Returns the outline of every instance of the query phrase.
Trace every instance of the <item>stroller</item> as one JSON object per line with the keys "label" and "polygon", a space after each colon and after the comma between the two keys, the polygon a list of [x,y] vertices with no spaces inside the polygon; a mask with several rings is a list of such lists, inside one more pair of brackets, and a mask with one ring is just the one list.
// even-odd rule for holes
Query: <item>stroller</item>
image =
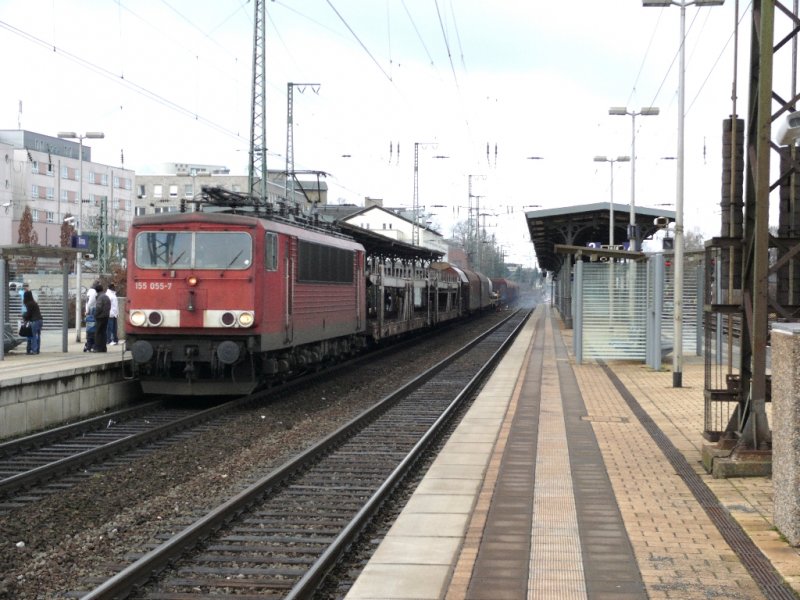
{"label": "stroller", "polygon": [[96,321],[94,314],[94,308],[92,308],[89,314],[85,316],[86,330],[86,342],[83,349],[83,352],[90,352],[94,348],[95,342]]}

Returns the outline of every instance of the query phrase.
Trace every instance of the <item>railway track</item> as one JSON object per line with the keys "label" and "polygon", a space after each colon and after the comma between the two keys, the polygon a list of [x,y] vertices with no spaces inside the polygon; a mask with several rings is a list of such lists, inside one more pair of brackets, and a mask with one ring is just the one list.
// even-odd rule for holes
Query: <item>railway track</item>
{"label": "railway track", "polygon": [[388,496],[436,438],[459,406],[467,401],[494,366],[527,317],[528,312],[518,312],[480,338],[456,352],[320,442],[239,493],[92,590],[72,594],[90,600],[130,597],[166,600],[196,596],[234,594],[247,597],[282,598],[308,597],[322,582],[343,551],[353,542]]}
{"label": "railway track", "polygon": [[244,397],[217,404],[209,408],[203,409],[191,406],[169,407],[161,400],[148,402],[0,444],[0,514],[61,491],[100,471],[112,468],[117,464],[114,460],[132,460],[138,457],[137,451],[156,448],[165,443],[173,443],[202,431],[206,426],[222,426],[240,409],[293,391],[313,381],[335,376],[338,371],[351,368],[379,357],[401,352],[426,337],[419,336],[334,366]]}
{"label": "railway track", "polygon": [[[105,463],[113,458],[182,433],[188,435],[200,425],[221,417],[225,412],[231,412],[235,405],[228,403],[203,410],[188,408],[167,408],[159,401],[154,401],[15,440],[0,444],[0,513],[59,491],[83,477],[91,475],[90,467],[103,468]],[[66,476],[73,478],[64,482]]]}

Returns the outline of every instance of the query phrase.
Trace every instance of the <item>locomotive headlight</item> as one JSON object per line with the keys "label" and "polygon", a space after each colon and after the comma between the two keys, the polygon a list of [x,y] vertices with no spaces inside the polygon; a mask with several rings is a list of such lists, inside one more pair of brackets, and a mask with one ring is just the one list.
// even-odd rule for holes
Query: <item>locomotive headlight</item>
{"label": "locomotive headlight", "polygon": [[197,285],[198,281],[197,277],[195,276],[191,276],[187,278],[187,282],[190,287],[193,287]]}
{"label": "locomotive headlight", "polygon": [[139,310],[133,310],[130,314],[130,320],[131,324],[137,327],[140,327],[144,325],[146,321],[146,312]]}
{"label": "locomotive headlight", "polygon": [[250,327],[254,321],[254,317],[253,313],[249,312],[242,312],[238,318],[239,323],[241,327]]}

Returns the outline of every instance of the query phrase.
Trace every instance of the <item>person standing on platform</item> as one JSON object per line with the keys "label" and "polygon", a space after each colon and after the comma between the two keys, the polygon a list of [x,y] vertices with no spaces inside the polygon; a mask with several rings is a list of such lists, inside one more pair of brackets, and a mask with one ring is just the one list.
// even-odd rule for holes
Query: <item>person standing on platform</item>
{"label": "person standing on platform", "polygon": [[24,302],[24,293],[29,290],[29,284],[26,282],[24,282],[21,287],[18,291],[20,297],[21,307],[21,314],[24,316],[26,312],[26,308]]}
{"label": "person standing on platform", "polygon": [[111,303],[110,308],[110,314],[108,324],[108,332],[107,339],[108,345],[118,345],[117,325],[119,310],[118,300],[114,284],[109,284],[106,294]]}
{"label": "person standing on platform", "polygon": [[99,282],[94,282],[87,292],[87,299],[84,314],[89,316],[91,309],[95,307],[95,305],[97,294],[96,288]]}
{"label": "person standing on platform", "polygon": [[106,344],[107,342],[107,327],[110,314],[111,302],[100,283],[96,283],[94,288],[96,295],[94,310],[96,322],[95,340],[95,344],[90,352],[107,352]]}
{"label": "person standing on platform", "polygon": [[25,290],[23,296],[23,319],[31,325],[32,335],[27,338],[27,349],[26,354],[32,355],[36,355],[40,354],[41,336],[43,321],[42,313],[30,290]]}

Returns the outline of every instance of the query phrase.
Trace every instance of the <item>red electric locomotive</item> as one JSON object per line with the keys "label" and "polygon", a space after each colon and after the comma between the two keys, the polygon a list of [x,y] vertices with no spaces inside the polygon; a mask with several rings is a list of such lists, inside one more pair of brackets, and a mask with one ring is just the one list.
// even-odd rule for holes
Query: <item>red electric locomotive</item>
{"label": "red electric locomotive", "polygon": [[129,240],[127,343],[144,392],[180,395],[242,394],[253,390],[266,378],[353,352],[363,346],[366,323],[364,261],[364,248],[349,238],[319,229],[297,226],[287,222],[219,212],[188,212],[139,217],[134,221]]}
{"label": "red electric locomotive", "polygon": [[231,395],[248,393],[270,380],[296,374],[314,366],[354,353],[370,345],[491,308],[494,304],[491,282],[484,274],[433,261],[440,253],[390,240],[358,228],[349,228],[349,235],[321,226],[319,221],[281,203],[261,203],[247,196],[205,186],[199,207],[207,211],[158,214],[134,219],[129,238],[128,296],[126,322],[126,348],[131,351],[134,374],[139,378],[144,392],[177,395]]}

